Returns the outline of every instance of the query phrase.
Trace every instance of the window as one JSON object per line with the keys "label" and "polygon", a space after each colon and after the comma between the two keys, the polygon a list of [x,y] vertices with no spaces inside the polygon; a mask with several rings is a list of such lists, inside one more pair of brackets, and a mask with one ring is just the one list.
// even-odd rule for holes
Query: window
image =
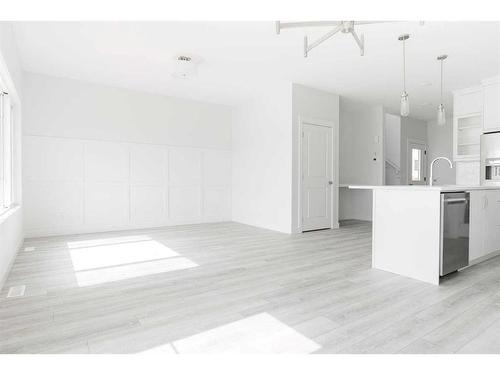
{"label": "window", "polygon": [[427,146],[424,142],[417,140],[408,140],[408,152],[407,156],[408,162],[408,183],[411,185],[423,185],[427,183]]}
{"label": "window", "polygon": [[13,159],[12,155],[13,151],[13,133],[12,110],[9,95],[3,91],[0,95],[0,214],[12,206],[12,187],[13,183],[12,172],[12,165]]}
{"label": "window", "polygon": [[421,181],[421,170],[420,165],[421,167],[421,151],[422,150],[413,148],[412,151],[412,181]]}

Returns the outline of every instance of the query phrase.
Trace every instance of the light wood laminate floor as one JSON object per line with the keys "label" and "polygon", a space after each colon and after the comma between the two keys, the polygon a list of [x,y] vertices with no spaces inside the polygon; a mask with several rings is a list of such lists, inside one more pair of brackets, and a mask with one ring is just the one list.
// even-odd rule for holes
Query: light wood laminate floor
{"label": "light wood laminate floor", "polygon": [[[203,224],[133,231],[32,239],[26,241],[17,258],[0,296],[0,353],[170,353],[207,352],[376,353],[500,353],[500,256],[445,278],[439,287],[380,271],[371,269],[371,227],[369,223],[348,222],[339,229],[287,235],[235,223]],[[26,286],[24,297],[7,297],[9,287]]]}

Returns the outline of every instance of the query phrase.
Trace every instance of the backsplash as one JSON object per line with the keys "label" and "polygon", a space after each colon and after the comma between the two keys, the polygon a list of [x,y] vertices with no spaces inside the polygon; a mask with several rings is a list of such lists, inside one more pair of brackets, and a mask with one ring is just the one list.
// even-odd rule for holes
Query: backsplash
{"label": "backsplash", "polygon": [[456,162],[456,185],[480,185],[480,165],[479,161],[472,161],[470,162]]}

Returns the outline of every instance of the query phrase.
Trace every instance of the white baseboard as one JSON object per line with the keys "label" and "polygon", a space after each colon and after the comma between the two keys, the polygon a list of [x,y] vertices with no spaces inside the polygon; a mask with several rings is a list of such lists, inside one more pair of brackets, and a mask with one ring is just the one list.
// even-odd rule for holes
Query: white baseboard
{"label": "white baseboard", "polygon": [[201,224],[206,223],[210,223],[231,221],[230,218],[221,217],[219,218],[211,218],[169,221],[165,222],[133,224],[117,225],[85,226],[41,228],[37,229],[28,229],[25,234],[25,238],[32,238],[66,235],[71,235],[86,234],[119,231],[167,227],[179,225]]}
{"label": "white baseboard", "polygon": [[4,274],[0,276],[0,291],[2,290],[13,266],[17,257],[17,256],[21,249],[24,241],[24,239],[23,235],[21,235],[16,246],[16,250],[14,254],[11,258],[7,267]]}
{"label": "white baseboard", "polygon": [[477,264],[495,257],[500,255],[500,250],[493,252],[484,256],[477,258],[471,261],[469,261],[469,266],[471,266]]}

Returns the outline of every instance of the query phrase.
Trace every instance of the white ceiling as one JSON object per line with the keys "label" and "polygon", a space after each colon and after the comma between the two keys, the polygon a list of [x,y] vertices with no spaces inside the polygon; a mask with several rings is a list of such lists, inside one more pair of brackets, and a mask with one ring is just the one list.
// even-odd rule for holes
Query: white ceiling
{"label": "white ceiling", "polygon": [[[102,83],[109,85],[232,105],[263,88],[271,81],[291,81],[334,92],[352,99],[386,106],[390,111],[397,112],[402,85],[402,45],[396,38],[404,32],[412,35],[407,44],[407,90],[410,96],[412,118],[433,119],[439,99],[439,65],[435,56],[448,53],[449,57],[445,62],[445,106],[451,107],[451,90],[468,87],[479,83],[481,79],[500,74],[500,22],[425,22],[423,26],[416,22],[395,22],[356,26],[357,32],[365,34],[365,56],[360,58],[358,48],[349,34],[339,34],[312,51],[307,59],[302,56],[302,37],[306,34],[313,39],[330,28],[285,30],[276,36],[274,22],[20,22],[14,22],[14,28],[23,67],[27,71]],[[171,78],[171,63],[178,54],[188,54],[200,60],[198,77],[188,80]]]}

